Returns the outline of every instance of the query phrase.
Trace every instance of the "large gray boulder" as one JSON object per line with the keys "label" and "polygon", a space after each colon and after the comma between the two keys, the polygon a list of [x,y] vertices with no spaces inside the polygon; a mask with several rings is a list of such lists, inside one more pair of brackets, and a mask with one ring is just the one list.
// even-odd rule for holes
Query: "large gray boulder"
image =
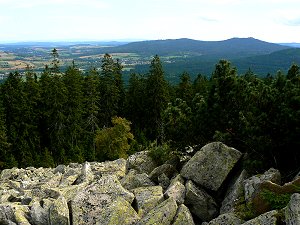
{"label": "large gray boulder", "polygon": [[293,225],[300,224],[300,194],[298,193],[296,193],[292,195],[289,203],[285,209],[285,219],[286,225]]}
{"label": "large gray boulder", "polygon": [[278,219],[280,216],[277,210],[272,210],[274,211],[270,211],[259,216],[244,223],[241,225],[277,225],[279,223],[279,219]]}
{"label": "large gray boulder", "polygon": [[167,198],[171,198],[175,199],[178,205],[182,204],[184,203],[185,195],[185,186],[179,181],[176,182],[170,185],[164,194],[166,197]]}
{"label": "large gray boulder", "polygon": [[96,162],[90,163],[91,167],[91,169],[96,178],[99,178],[103,176],[115,175],[118,179],[120,179],[124,177],[128,171],[127,162],[125,159],[116,159],[118,160],[102,162],[100,163]]}
{"label": "large gray boulder", "polygon": [[235,149],[227,146],[220,142],[214,142],[204,146],[185,164],[180,173],[184,178],[192,180],[198,184],[203,186],[210,190],[217,191],[223,183],[227,177],[230,172],[238,161],[242,155],[242,153]]}
{"label": "large gray boulder", "polygon": [[207,193],[205,191],[198,188],[196,186],[192,181],[188,181],[186,184],[186,190],[185,205],[188,206],[191,212],[203,221],[209,221],[216,217],[218,214],[218,206],[214,199]]}
{"label": "large gray boulder", "polygon": [[[99,213],[96,218],[96,225],[115,225],[119,224],[126,225],[133,225],[137,223],[140,218],[139,217],[136,212],[131,206],[131,204],[121,197],[117,197],[116,199],[111,202],[111,204],[110,204],[101,211]],[[72,223],[75,224],[77,223]],[[85,222],[84,225],[86,224]]]}
{"label": "large gray boulder", "polygon": [[136,224],[139,225],[153,225],[155,224],[160,225],[170,225],[174,218],[176,214],[177,209],[177,205],[174,199],[170,198],[169,198],[157,206],[153,209]]}
{"label": "large gray boulder", "polygon": [[120,200],[118,199],[118,204],[114,202],[119,196],[128,202],[127,206],[125,204],[123,208],[127,208],[128,204],[130,205],[134,199],[134,195],[130,192],[123,188],[118,179],[115,175],[111,176],[106,176],[102,177],[97,181],[93,183],[77,193],[75,197],[71,202],[71,207],[73,220],[72,223],[75,224],[84,224],[89,225],[96,224],[100,220],[110,221],[111,218],[104,218],[102,217],[111,215],[107,213],[113,206],[117,205],[122,208],[124,204],[119,204]]}
{"label": "large gray boulder", "polygon": [[49,219],[50,225],[68,225],[70,224],[69,211],[66,199],[62,196],[61,195],[58,199],[54,200],[52,204],[49,209]]}
{"label": "large gray boulder", "polygon": [[129,169],[134,169],[138,171],[139,173],[143,173],[150,174],[150,173],[153,169],[157,167],[156,163],[155,162],[148,154],[150,152],[146,151],[140,151],[142,152],[138,152],[130,156],[129,156],[127,160]]}
{"label": "large gray boulder", "polygon": [[29,216],[29,210],[28,206],[18,205],[20,204],[9,203],[5,203],[7,204],[1,204],[0,207],[0,224],[11,224],[15,223],[19,225],[30,225],[29,220],[28,222]]}
{"label": "large gray boulder", "polygon": [[181,204],[178,209],[176,215],[172,224],[173,225],[194,225],[193,217],[192,216],[188,208],[183,204]]}
{"label": "large gray boulder", "polygon": [[222,214],[216,218],[212,220],[209,222],[203,222],[202,225],[240,225],[244,223],[244,221],[238,217],[233,213],[225,213],[227,214]]}
{"label": "large gray boulder", "polygon": [[281,180],[281,176],[279,171],[275,169],[271,168],[263,174],[261,175],[256,175],[249,178],[244,181],[245,199],[247,201],[251,200],[253,198],[261,184],[266,181],[271,181],[271,182],[276,184],[280,184]]}
{"label": "large gray boulder", "polygon": [[52,200],[46,199],[42,199],[44,200],[34,200],[31,204],[30,214],[32,222],[36,225],[48,225],[49,223],[49,210],[52,204]]}
{"label": "large gray boulder", "polygon": [[80,184],[85,182],[87,183],[91,183],[94,179],[94,175],[91,169],[91,167],[90,163],[86,162],[82,165],[81,172],[74,182],[73,184]]}
{"label": "large gray boulder", "polygon": [[220,210],[220,214],[228,213],[230,212],[234,212],[235,210],[235,208],[240,200],[241,199],[244,197],[244,180],[245,180],[247,176],[247,173],[244,169],[239,176],[235,179],[233,181],[229,186],[226,193],[225,197],[222,202],[222,204]]}
{"label": "large gray boulder", "polygon": [[162,165],[157,167],[149,174],[149,178],[153,181],[155,182],[159,182],[159,177],[164,174],[168,179],[171,179],[177,172],[176,168],[173,166],[169,164],[164,164]]}
{"label": "large gray boulder", "polygon": [[152,186],[156,186],[155,185],[150,179],[146,173],[138,174],[137,170],[131,169],[125,177],[120,180],[122,181],[120,181],[122,185],[125,189],[129,190],[140,187]]}
{"label": "large gray boulder", "polygon": [[135,201],[138,214],[138,215],[142,217],[152,209],[162,202],[164,201],[163,191],[161,186],[151,186],[147,187],[141,187],[131,190],[134,193],[135,197]]}

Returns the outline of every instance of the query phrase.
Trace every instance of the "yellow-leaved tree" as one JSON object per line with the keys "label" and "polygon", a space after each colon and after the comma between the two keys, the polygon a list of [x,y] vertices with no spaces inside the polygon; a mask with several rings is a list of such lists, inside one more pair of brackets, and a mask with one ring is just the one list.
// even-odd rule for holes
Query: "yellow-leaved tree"
{"label": "yellow-leaved tree", "polygon": [[112,160],[120,158],[126,158],[128,152],[130,148],[130,141],[132,141],[134,137],[130,130],[130,124],[132,123],[124,118],[118,117],[113,117],[112,120],[113,127],[105,128],[98,131],[95,138],[96,151],[97,159],[100,160],[105,160],[107,159]]}

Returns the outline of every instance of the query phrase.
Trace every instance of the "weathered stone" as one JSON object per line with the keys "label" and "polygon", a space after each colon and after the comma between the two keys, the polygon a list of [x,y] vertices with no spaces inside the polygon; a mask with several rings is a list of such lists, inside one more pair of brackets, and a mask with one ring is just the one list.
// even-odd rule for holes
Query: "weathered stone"
{"label": "weathered stone", "polygon": [[192,216],[189,210],[185,205],[181,204],[178,209],[176,215],[172,224],[173,225],[194,225],[193,217]]}
{"label": "weathered stone", "polygon": [[13,209],[11,205],[11,203],[9,204],[1,204],[0,207],[0,221],[10,221],[14,220],[14,213]]}
{"label": "weathered stone", "polygon": [[250,200],[253,208],[257,215],[259,215],[271,210],[273,206],[269,198],[265,195],[271,194],[278,197],[278,198],[290,195],[294,193],[299,191],[299,189],[300,183],[299,185],[300,178],[299,180],[295,180],[291,182],[287,183],[282,186],[281,186],[270,181],[265,181],[260,184],[257,186],[255,191]]}
{"label": "weathered stone", "polygon": [[158,177],[163,174],[165,174],[170,180],[177,172],[176,168],[173,166],[169,164],[164,164],[162,165],[157,167],[150,173],[149,177],[152,181],[157,182],[158,182]]}
{"label": "weathered stone", "polygon": [[270,211],[259,216],[244,223],[241,225],[277,225],[279,221],[278,220],[279,215],[277,210],[272,210],[274,211]]}
{"label": "weathered stone", "polygon": [[292,195],[289,203],[285,209],[285,219],[286,225],[296,225],[300,224],[300,194],[298,193],[296,193]]}
{"label": "weathered stone", "polygon": [[249,178],[244,181],[245,199],[247,201],[251,200],[253,197],[253,196],[261,184],[266,181],[270,181],[277,184],[280,184],[281,180],[280,172],[278,170],[271,168],[263,174],[261,175],[256,175]]}
{"label": "weathered stone", "polygon": [[150,186],[148,187],[140,187],[132,190],[135,196],[135,201],[138,214],[138,215],[142,217],[143,216],[163,201],[164,201],[163,192],[161,191],[163,191],[161,186]]}
{"label": "weathered stone", "polygon": [[179,181],[176,182],[170,185],[164,195],[168,198],[170,198],[172,197],[177,203],[179,205],[184,203],[185,193],[185,186]]}
{"label": "weathered stone", "polygon": [[136,224],[136,222],[140,219],[136,212],[127,201],[120,197],[117,197],[108,207],[103,209],[96,220],[96,225],[115,225],[119,224],[126,225],[131,225]]}
{"label": "weathered stone", "polygon": [[79,191],[75,197],[71,202],[71,207],[73,220],[73,224],[85,224],[87,225],[92,224],[96,224],[99,219],[99,215],[102,215],[103,211],[108,209],[117,197],[122,197],[131,204],[134,198],[133,194],[123,188],[115,175],[111,176],[107,176],[101,177],[98,181],[91,184],[81,191]]}
{"label": "weathered stone", "polygon": [[239,200],[244,197],[244,180],[245,180],[247,176],[247,173],[244,169],[239,176],[230,184],[228,188],[224,199],[222,203],[222,205],[220,209],[220,214],[223,214],[236,211],[235,210],[235,207]]}
{"label": "weathered stone", "polygon": [[216,218],[212,220],[209,222],[203,222],[202,225],[240,225],[244,223],[245,221],[242,220],[233,213],[225,213],[227,214],[222,214]]}
{"label": "weathered stone", "polygon": [[89,185],[86,183],[82,183],[78,185],[74,185],[60,188],[53,189],[60,193],[66,200],[68,202],[74,199],[78,192],[79,192],[86,188]]}
{"label": "weathered stone", "polygon": [[28,222],[29,208],[26,206],[20,205],[12,203],[9,203],[5,204],[1,204],[0,207],[0,222],[6,223],[13,222],[19,225],[30,225],[29,220]]}
{"label": "weathered stone", "polygon": [[186,192],[185,205],[189,207],[190,211],[203,221],[209,221],[216,217],[218,213],[218,208],[217,204],[213,198],[207,193],[205,191],[198,188],[195,185],[192,181],[188,181],[186,184]]}
{"label": "weathered stone", "polygon": [[126,174],[128,169],[127,166],[127,161],[124,159],[116,159],[118,160],[103,162],[99,163],[93,162],[95,163],[90,163],[91,165],[91,169],[94,174],[97,177],[95,178],[100,178],[101,176],[105,176],[114,175],[119,179],[123,178]]}
{"label": "weathered stone", "polygon": [[1,171],[0,179],[2,180],[15,179],[17,178],[20,171],[21,170],[15,167],[14,167],[10,169],[5,169]]}
{"label": "weathered stone", "polygon": [[59,173],[64,174],[65,173],[67,168],[66,167],[65,165],[58,165],[54,170],[53,172],[54,174]]}
{"label": "weathered stone", "polygon": [[156,164],[152,158],[148,155],[148,151],[140,151],[142,152],[138,152],[130,156],[129,156],[127,160],[129,169],[134,169],[138,171],[139,173],[143,173],[150,174],[151,171],[156,168],[157,165]]}
{"label": "weathered stone", "polygon": [[157,206],[153,209],[144,217],[138,222],[137,221],[137,225],[152,225],[156,224],[163,225],[170,225],[173,220],[173,219],[176,214],[177,209],[177,205],[174,199],[170,198],[169,198]]}
{"label": "weathered stone", "polygon": [[5,220],[0,220],[0,224],[3,225],[17,225],[17,224],[9,220],[3,219]]}
{"label": "weathered stone", "polygon": [[69,215],[69,211],[68,207],[67,202],[63,196],[60,196],[59,198],[54,201],[53,202],[49,209],[49,217],[50,225],[68,225],[70,224]]}
{"label": "weathered stone", "polygon": [[32,222],[37,225],[48,225],[49,223],[49,209],[53,201],[46,199],[43,200],[39,201],[33,201],[31,205],[30,213]]}
{"label": "weathered stone", "polygon": [[60,182],[59,187],[66,187],[71,185],[75,182],[78,177],[80,173],[80,170],[77,168],[68,168],[66,172],[63,175]]}
{"label": "weathered stone", "polygon": [[232,169],[240,158],[242,153],[235,149],[231,148],[220,142],[215,142],[206,145],[199,151],[185,164],[180,173],[184,177],[187,179],[190,179],[199,184],[213,191],[217,191],[223,183]]}
{"label": "weathered stone", "polygon": [[183,177],[179,174],[177,175],[173,178],[172,177],[170,185],[172,185],[177,182],[179,182],[184,185],[185,183],[185,181]]}
{"label": "weathered stone", "polygon": [[170,180],[165,173],[160,174],[157,178],[157,181],[159,185],[163,188],[164,191],[167,189],[170,184]]}
{"label": "weathered stone", "polygon": [[82,167],[80,175],[77,177],[73,184],[77,185],[85,182],[88,183],[92,182],[94,179],[94,175],[91,170],[91,166],[90,163],[86,162],[85,162]]}
{"label": "weathered stone", "polygon": [[128,173],[124,178],[122,178],[120,182],[125,189],[129,190],[140,187],[153,186],[155,186],[155,184],[151,181],[146,173],[138,174],[136,173],[138,172],[132,169]]}
{"label": "weathered stone", "polygon": [[9,202],[10,197],[13,196],[19,196],[20,192],[14,189],[8,189],[11,187],[7,187],[7,189],[5,190],[0,191],[0,204],[3,203]]}

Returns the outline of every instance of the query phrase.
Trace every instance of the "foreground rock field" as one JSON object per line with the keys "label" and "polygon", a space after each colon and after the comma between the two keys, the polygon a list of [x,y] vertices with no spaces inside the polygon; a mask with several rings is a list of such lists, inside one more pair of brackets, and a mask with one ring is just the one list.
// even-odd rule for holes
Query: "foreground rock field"
{"label": "foreground rock field", "polygon": [[[211,225],[253,225],[300,224],[300,191],[300,178],[297,177],[289,183],[282,185],[279,171],[271,168],[263,174],[249,177],[246,171],[241,169],[242,153],[219,142],[215,142],[206,145],[194,154],[184,161],[175,158],[159,166],[149,157],[146,151],[136,153],[127,159],[103,162],[86,162],[82,164],[72,163],[66,166],[61,164],[55,168],[35,168],[31,167],[24,169],[13,168],[2,171],[0,175],[0,224],[37,225],[92,225],[96,224],[103,225],[129,224],[148,225],[190,225],[194,224]],[[279,196],[288,196],[288,201],[286,207],[274,209],[273,201],[267,198],[264,193],[272,193]]]}

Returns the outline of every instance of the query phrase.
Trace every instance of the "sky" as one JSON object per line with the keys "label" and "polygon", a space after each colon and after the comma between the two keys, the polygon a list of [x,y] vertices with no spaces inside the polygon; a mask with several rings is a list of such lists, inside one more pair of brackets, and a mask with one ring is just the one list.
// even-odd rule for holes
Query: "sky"
{"label": "sky", "polygon": [[188,38],[207,41],[225,40],[234,37],[252,37],[262,40],[275,43],[294,42],[300,43],[300,0],[294,0],[0,0],[0,42],[35,41],[76,41],[145,40]]}

